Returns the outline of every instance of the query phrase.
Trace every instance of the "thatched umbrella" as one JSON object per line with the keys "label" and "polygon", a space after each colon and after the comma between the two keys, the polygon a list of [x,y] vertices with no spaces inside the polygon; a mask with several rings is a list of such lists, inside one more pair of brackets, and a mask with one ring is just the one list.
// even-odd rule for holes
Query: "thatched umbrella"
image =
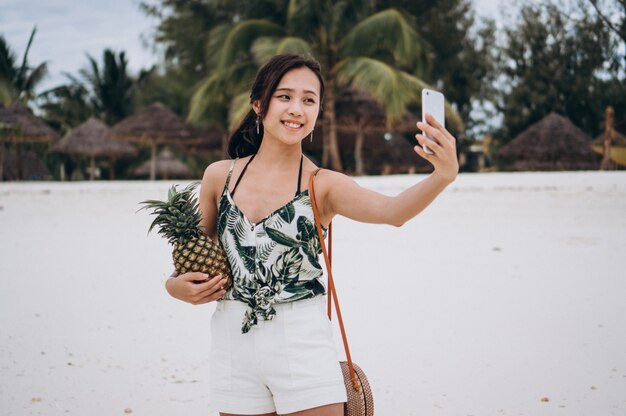
{"label": "thatched umbrella", "polygon": [[590,149],[591,138],[566,118],[555,113],[551,113],[525,130],[499,151],[498,155],[505,159],[515,161],[511,166],[511,170],[567,170],[598,169],[599,158]]}
{"label": "thatched umbrella", "polygon": [[[33,180],[50,180],[52,177],[46,165],[34,152],[26,151],[21,154],[19,160],[22,171],[22,179]],[[16,151],[8,151],[5,157],[4,166],[4,175],[7,180],[18,180],[18,159]]]}
{"label": "thatched umbrella", "polygon": [[58,134],[44,122],[40,119],[33,115],[29,109],[18,104],[15,104],[5,108],[0,106],[0,181],[3,177],[4,163],[4,141],[10,141],[14,143],[16,152],[17,176],[18,180],[23,178],[23,173],[21,155],[22,143],[49,143],[59,140]]}
{"label": "thatched umbrella", "polygon": [[[174,156],[173,152],[168,149],[163,149],[159,154],[156,160],[156,174],[164,179],[175,178],[188,178],[193,176],[193,173],[188,166]],[[134,170],[134,174],[138,176],[146,176],[151,174],[151,161],[147,161]]]}
{"label": "thatched umbrella", "polygon": [[53,150],[62,153],[86,155],[90,158],[90,180],[94,180],[95,162],[96,156],[107,156],[111,157],[111,178],[113,178],[113,172],[114,158],[122,156],[135,156],[138,152],[136,148],[127,143],[114,140],[111,137],[111,129],[105,124],[94,117],[90,117],[88,120],[74,129],[62,140],[53,147]]}
{"label": "thatched umbrella", "polygon": [[[208,134],[206,130],[194,127],[161,103],[158,102],[142,109],[113,126],[113,138],[142,143],[147,143],[151,145],[151,158],[150,179],[154,181],[156,174],[157,144],[192,144],[207,139]],[[221,147],[221,139],[217,145]]]}

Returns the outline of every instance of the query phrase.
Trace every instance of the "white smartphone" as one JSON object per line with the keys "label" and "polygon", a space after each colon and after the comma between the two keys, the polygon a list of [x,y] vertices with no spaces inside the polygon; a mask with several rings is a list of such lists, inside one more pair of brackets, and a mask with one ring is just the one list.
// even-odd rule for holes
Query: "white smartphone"
{"label": "white smartphone", "polygon": [[[423,89],[421,94],[422,110],[422,122],[426,124],[426,113],[430,114],[445,128],[445,118],[444,95],[440,92],[428,89]],[[425,144],[423,147],[424,152],[428,154],[434,154]],[[427,134],[424,135],[431,140],[436,142],[435,138]]]}

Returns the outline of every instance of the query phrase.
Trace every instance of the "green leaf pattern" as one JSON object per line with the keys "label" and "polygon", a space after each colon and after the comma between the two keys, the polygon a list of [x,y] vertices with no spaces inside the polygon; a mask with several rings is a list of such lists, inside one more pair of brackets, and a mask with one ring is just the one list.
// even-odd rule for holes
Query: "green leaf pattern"
{"label": "green leaf pattern", "polygon": [[325,294],[325,288],[321,281],[323,272],[318,258],[321,253],[321,247],[315,226],[311,202],[307,191],[300,193],[289,202],[271,214],[260,223],[252,224],[238,208],[225,187],[219,203],[217,224],[219,237],[232,269],[235,284],[222,298],[226,300],[236,300],[244,302],[248,305],[242,324],[242,333],[248,332],[260,320],[270,320],[276,315],[275,304],[310,298]]}

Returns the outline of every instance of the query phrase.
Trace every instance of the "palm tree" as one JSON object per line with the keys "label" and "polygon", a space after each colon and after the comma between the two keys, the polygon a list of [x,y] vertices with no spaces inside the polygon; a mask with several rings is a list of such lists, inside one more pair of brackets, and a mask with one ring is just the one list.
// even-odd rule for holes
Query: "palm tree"
{"label": "palm tree", "polygon": [[109,125],[114,124],[119,121],[132,114],[134,109],[135,89],[135,81],[127,72],[127,67],[128,63],[125,56],[125,52],[120,52],[117,58],[111,49],[106,49],[103,54],[103,64],[101,69],[93,57],[87,55],[89,62],[89,67],[80,70],[80,73],[87,82],[92,94],[92,105],[96,114]]}
{"label": "palm tree", "polygon": [[22,59],[21,65],[17,66],[17,58],[8,45],[4,37],[0,35],[0,103],[6,107],[19,103],[26,107],[30,101],[35,98],[35,88],[43,79],[47,73],[47,63],[42,63],[33,68],[28,65],[28,55],[37,29],[34,27],[29,38],[26,50]]}
{"label": "palm tree", "polygon": [[[9,107],[17,105],[28,107],[28,103],[36,97],[35,89],[47,74],[47,63],[42,63],[34,67],[29,66],[28,61],[28,54],[37,30],[35,25],[32,31],[25,51],[21,63],[18,68],[16,55],[11,50],[4,37],[0,35],[0,106]],[[21,159],[21,153],[22,143],[14,138],[14,144],[18,159],[18,179],[21,179],[22,174]],[[3,163],[5,146],[4,139],[0,136],[0,180],[2,180],[3,172]]]}
{"label": "palm tree", "polygon": [[[247,110],[247,87],[250,83],[249,72],[268,60],[275,54],[288,52],[310,54],[317,58],[325,69],[326,93],[323,112],[323,122],[326,130],[322,164],[338,171],[342,170],[336,131],[335,98],[339,88],[350,87],[368,94],[385,108],[388,126],[400,117],[407,106],[420,100],[419,91],[428,85],[413,74],[423,73],[429,64],[428,45],[413,28],[413,23],[397,10],[392,8],[376,12],[370,2],[315,0],[302,1],[290,0],[286,9],[285,26],[265,19],[245,19],[232,26],[220,25],[211,32],[207,52],[212,61],[209,66],[213,71],[200,85],[192,99],[190,116],[198,116],[213,103],[230,104],[230,125],[234,125]],[[452,124],[462,127],[462,121],[448,105]]]}
{"label": "palm tree", "polygon": [[43,113],[43,117],[49,124],[53,125],[64,135],[72,129],[85,121],[93,114],[93,110],[89,102],[89,98],[87,88],[79,81],[69,74],[65,74],[71,83],[57,86],[41,93],[41,101],[39,107]]}

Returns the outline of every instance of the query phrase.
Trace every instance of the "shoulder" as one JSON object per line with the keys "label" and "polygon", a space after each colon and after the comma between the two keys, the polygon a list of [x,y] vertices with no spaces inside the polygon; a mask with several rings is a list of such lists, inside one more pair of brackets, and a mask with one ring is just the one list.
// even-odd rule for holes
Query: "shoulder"
{"label": "shoulder", "polygon": [[342,173],[326,169],[320,169],[314,177],[314,188],[315,198],[317,201],[317,205],[320,211],[321,219],[323,224],[328,224],[332,219],[336,213],[335,205],[337,200],[346,195],[350,194],[353,188],[358,186],[352,178]]}
{"label": "shoulder", "polygon": [[327,193],[335,190],[340,189],[346,186],[352,186],[357,183],[350,177],[342,173],[335,171],[327,169],[320,169],[315,178],[315,189],[322,193]]}
{"label": "shoulder", "polygon": [[204,172],[203,179],[215,179],[223,176],[225,179],[227,175],[233,160],[226,159],[224,160],[220,160],[212,163],[206,167]]}
{"label": "shoulder", "polygon": [[212,195],[214,198],[221,193],[226,181],[233,160],[228,159],[224,160],[220,160],[212,163],[206,167],[202,178],[201,187],[203,193]]}

